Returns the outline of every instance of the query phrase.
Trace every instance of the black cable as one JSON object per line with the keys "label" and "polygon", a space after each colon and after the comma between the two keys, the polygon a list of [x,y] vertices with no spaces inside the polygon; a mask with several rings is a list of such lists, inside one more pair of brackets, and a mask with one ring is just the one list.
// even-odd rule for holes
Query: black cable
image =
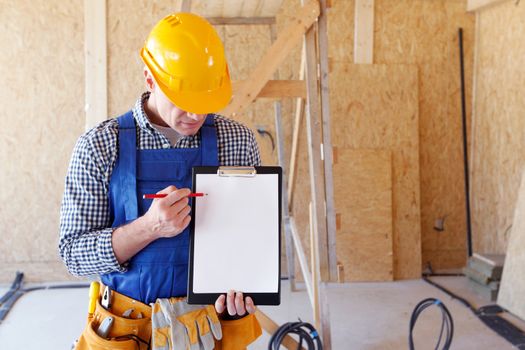
{"label": "black cable", "polygon": [[414,328],[417,320],[420,314],[426,309],[434,305],[438,306],[440,308],[442,316],[442,322],[437,344],[435,348],[437,350],[441,344],[444,335],[443,350],[449,350],[453,337],[454,328],[453,321],[452,317],[449,311],[443,303],[439,299],[431,298],[427,298],[418,303],[415,308],[411,316],[409,330],[409,346],[410,350],[414,350],[413,333]]}
{"label": "black cable", "polygon": [[323,350],[322,342],[317,331],[310,323],[300,321],[298,322],[289,322],[284,324],[278,328],[269,341],[268,350],[277,350],[279,349],[284,338],[289,334],[295,334],[299,336],[299,341],[298,350],[302,349],[303,341],[305,342],[308,350]]}

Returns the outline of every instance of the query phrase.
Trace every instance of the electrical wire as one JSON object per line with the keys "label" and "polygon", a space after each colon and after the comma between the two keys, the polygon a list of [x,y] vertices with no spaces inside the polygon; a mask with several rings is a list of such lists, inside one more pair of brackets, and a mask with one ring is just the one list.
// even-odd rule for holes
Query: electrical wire
{"label": "electrical wire", "polygon": [[438,306],[440,308],[442,316],[442,321],[438,341],[435,348],[437,350],[442,342],[444,336],[443,350],[449,350],[453,337],[454,328],[453,321],[452,317],[449,311],[443,303],[439,299],[431,298],[427,298],[418,303],[415,308],[411,316],[410,322],[409,333],[409,346],[410,350],[414,350],[413,331],[417,320],[420,314],[426,309],[434,305]]}
{"label": "electrical wire", "polygon": [[298,350],[302,349],[303,341],[305,342],[308,350],[323,350],[322,342],[316,329],[309,323],[300,321],[298,322],[289,322],[284,324],[278,328],[269,341],[268,350],[278,350],[284,338],[289,334],[295,334],[299,336],[299,341]]}

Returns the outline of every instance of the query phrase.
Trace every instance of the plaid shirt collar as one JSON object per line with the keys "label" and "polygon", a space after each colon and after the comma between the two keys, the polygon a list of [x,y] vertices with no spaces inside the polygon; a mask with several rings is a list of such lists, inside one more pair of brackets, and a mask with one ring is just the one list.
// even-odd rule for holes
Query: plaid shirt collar
{"label": "plaid shirt collar", "polygon": [[[164,142],[168,142],[167,138],[154,127],[149,120],[146,113],[144,109],[144,105],[150,97],[150,92],[146,90],[141,96],[135,103],[133,110],[134,117],[139,127],[144,130],[148,133],[153,137],[160,137]],[[178,140],[177,145],[183,143],[187,145],[191,145],[199,140],[200,130],[197,134],[189,136],[183,136]]]}

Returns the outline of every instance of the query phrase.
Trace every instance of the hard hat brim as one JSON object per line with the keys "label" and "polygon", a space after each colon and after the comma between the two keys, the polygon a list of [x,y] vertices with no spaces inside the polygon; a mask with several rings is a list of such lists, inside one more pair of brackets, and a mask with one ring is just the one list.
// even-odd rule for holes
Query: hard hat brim
{"label": "hard hat brim", "polygon": [[232,88],[230,79],[226,79],[218,89],[198,92],[191,91],[173,91],[161,82],[154,72],[152,72],[156,82],[159,87],[169,100],[178,108],[187,112],[198,114],[205,114],[218,112],[225,108],[230,102],[232,95]]}

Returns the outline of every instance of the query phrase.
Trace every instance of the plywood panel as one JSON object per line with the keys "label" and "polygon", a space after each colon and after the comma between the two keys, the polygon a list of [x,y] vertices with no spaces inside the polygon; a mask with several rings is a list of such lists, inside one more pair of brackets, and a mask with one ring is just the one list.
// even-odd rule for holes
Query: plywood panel
{"label": "plywood panel", "polygon": [[525,176],[522,175],[521,183],[518,195],[509,242],[506,254],[500,290],[498,296],[498,304],[502,306],[520,318],[525,319],[525,300],[523,297],[525,294],[525,279],[522,277],[525,276],[525,251],[523,248],[525,245]]}
{"label": "plywood panel", "polygon": [[419,195],[419,159],[417,71],[415,65],[356,65],[346,62],[331,62],[331,74],[339,79],[330,79],[332,118],[332,143],[339,148],[355,148],[386,149],[392,151],[393,207],[394,275],[395,279],[419,277],[421,272],[420,202]]}
{"label": "plywood panel", "polygon": [[393,280],[392,205],[392,173],[391,150],[378,150],[344,149],[338,148],[334,152],[337,160],[334,164],[334,185],[336,214],[339,219],[337,227],[337,260],[343,264],[345,272],[345,281],[384,281]]}
{"label": "plywood panel", "polygon": [[472,202],[474,250],[483,253],[505,253],[509,239],[509,228],[512,224],[522,170],[525,165],[525,100],[523,96],[523,83],[525,79],[525,67],[523,60],[525,53],[525,5],[523,1],[517,4],[510,1],[484,10],[479,13],[478,63],[476,75],[476,83],[475,114],[473,118],[473,125]]}

